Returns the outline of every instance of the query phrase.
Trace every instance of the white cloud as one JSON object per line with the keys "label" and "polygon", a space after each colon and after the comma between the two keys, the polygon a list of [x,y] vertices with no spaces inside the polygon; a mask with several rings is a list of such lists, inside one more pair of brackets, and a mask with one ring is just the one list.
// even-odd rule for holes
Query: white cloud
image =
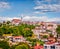
{"label": "white cloud", "polygon": [[43,12],[36,11],[33,13],[38,14],[46,14]]}
{"label": "white cloud", "polygon": [[0,8],[6,8],[6,9],[10,8],[10,6],[8,2],[0,2]]}
{"label": "white cloud", "polygon": [[60,18],[58,17],[54,18],[51,18],[46,21],[50,22],[60,22]]}
{"label": "white cloud", "polygon": [[26,16],[22,19],[25,21],[40,21],[51,22],[60,22],[60,18],[59,17],[51,18],[50,18],[46,16],[41,16],[39,17],[35,16],[29,17],[31,16]]}
{"label": "white cloud", "polygon": [[60,5],[59,0],[58,1],[57,3],[57,0],[40,0],[42,1],[38,0],[34,3],[36,3],[36,7],[35,5],[34,9],[40,12],[60,12]]}
{"label": "white cloud", "polygon": [[52,5],[48,4],[50,5],[43,4],[45,5],[42,5],[34,7],[35,10],[39,10],[43,12],[47,12],[51,11],[52,12],[56,12],[60,11],[60,5],[58,4],[54,4]]}
{"label": "white cloud", "polygon": [[0,21],[5,21],[3,20],[7,21],[11,21],[13,19],[20,19],[20,17],[4,17],[0,16]]}
{"label": "white cloud", "polygon": [[[38,21],[51,22],[60,22],[60,18],[58,17],[50,18],[46,16],[39,16],[41,17],[33,16],[25,16],[24,18],[23,16],[23,21]],[[7,20],[11,21],[13,19],[21,19],[21,17],[1,17],[0,15],[0,22],[2,19],[2,21],[6,20],[4,21],[9,21]]]}

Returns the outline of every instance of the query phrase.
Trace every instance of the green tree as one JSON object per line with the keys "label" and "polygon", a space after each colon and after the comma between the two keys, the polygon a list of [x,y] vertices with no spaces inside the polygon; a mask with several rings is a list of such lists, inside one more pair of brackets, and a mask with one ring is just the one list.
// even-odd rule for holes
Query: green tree
{"label": "green tree", "polygon": [[43,38],[48,38],[48,36],[46,35],[44,35]]}
{"label": "green tree", "polygon": [[50,33],[50,37],[53,37],[53,35],[54,34]]}
{"label": "green tree", "polygon": [[50,30],[46,30],[48,32],[52,32]]}
{"label": "green tree", "polygon": [[2,33],[6,34],[7,32],[7,28],[6,27],[2,27],[2,29],[1,27]]}
{"label": "green tree", "polygon": [[31,49],[30,46],[26,43],[21,42],[18,44],[19,45],[14,48],[16,49]]}
{"label": "green tree", "polygon": [[9,24],[12,22],[8,21],[5,23]]}
{"label": "green tree", "polygon": [[0,48],[5,49],[9,49],[10,47],[8,43],[9,42],[4,41],[0,41]]}
{"label": "green tree", "polygon": [[2,25],[2,23],[0,23],[0,28]]}
{"label": "green tree", "polygon": [[38,41],[37,41],[40,45],[44,45],[44,42],[40,40]]}
{"label": "green tree", "polygon": [[14,48],[18,45],[13,45],[9,48],[12,49],[16,49]]}
{"label": "green tree", "polygon": [[[25,37],[27,37],[32,36],[33,32],[32,31],[33,27],[34,29],[33,25],[21,24],[17,26],[13,25],[9,25],[9,22],[5,23],[5,21],[2,25],[4,26],[0,27],[0,35],[7,34],[11,34],[15,36],[17,36],[21,35]],[[25,30],[25,28],[29,28],[29,30]],[[8,23],[8,24],[7,25],[7,23]]]}
{"label": "green tree", "polygon": [[1,28],[0,29],[0,36],[4,35],[3,34],[3,32]]}
{"label": "green tree", "polygon": [[15,48],[16,49],[28,49],[28,47],[27,46],[23,44],[24,45],[20,45]]}
{"label": "green tree", "polygon": [[56,29],[57,35],[59,38],[60,36],[60,27],[59,25]]}
{"label": "green tree", "polygon": [[56,29],[57,34],[60,34],[60,27],[59,25]]}
{"label": "green tree", "polygon": [[32,36],[33,32],[30,30],[24,30],[23,34],[24,32],[24,37],[28,37]]}

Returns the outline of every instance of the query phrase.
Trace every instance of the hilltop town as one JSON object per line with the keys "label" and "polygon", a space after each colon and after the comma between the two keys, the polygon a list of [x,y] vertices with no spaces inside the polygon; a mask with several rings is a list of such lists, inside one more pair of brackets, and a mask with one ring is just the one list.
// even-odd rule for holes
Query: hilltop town
{"label": "hilltop town", "polygon": [[[0,43],[2,43],[0,46],[1,47],[1,49],[8,49],[10,47],[10,49],[18,49],[20,45],[22,45],[28,48],[27,49],[60,49],[60,25],[57,24],[53,22],[37,22],[37,21],[36,22],[32,22],[32,21],[23,21],[19,19],[13,19],[12,21],[7,21],[5,22],[4,20],[3,23],[0,23]],[[5,47],[3,46],[4,44],[3,43],[4,43],[9,46],[5,46]],[[8,44],[6,44],[6,43],[8,43]],[[5,43],[5,42],[7,42]],[[24,48],[22,47],[24,49]]]}

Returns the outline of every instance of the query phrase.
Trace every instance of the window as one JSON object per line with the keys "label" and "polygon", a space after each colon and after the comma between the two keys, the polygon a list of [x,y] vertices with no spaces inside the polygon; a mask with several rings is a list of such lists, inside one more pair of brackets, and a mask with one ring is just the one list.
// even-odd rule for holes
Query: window
{"label": "window", "polygon": [[55,48],[58,49],[58,47]]}
{"label": "window", "polygon": [[55,49],[55,46],[51,46],[51,49]]}
{"label": "window", "polygon": [[45,46],[44,49],[47,49],[47,46]]}

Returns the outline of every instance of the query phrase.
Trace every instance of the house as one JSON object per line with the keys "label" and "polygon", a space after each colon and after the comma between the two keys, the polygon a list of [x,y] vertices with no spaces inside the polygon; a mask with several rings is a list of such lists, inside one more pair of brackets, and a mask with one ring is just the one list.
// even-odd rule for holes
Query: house
{"label": "house", "polygon": [[47,42],[45,42],[44,47],[44,49],[55,49],[55,42],[49,41]]}
{"label": "house", "polygon": [[49,39],[48,37],[48,41],[51,41],[56,42],[56,39],[54,37],[50,37]]}
{"label": "house", "polygon": [[57,28],[57,24],[56,24],[53,22],[40,22],[40,25],[35,27],[36,28],[32,30],[35,35],[37,35],[38,40],[40,37],[40,35],[48,34],[49,37],[49,34],[53,33],[51,34],[55,36],[53,37],[57,37],[56,28]]}
{"label": "house", "polygon": [[57,38],[57,41],[60,42],[60,38]]}
{"label": "house", "polygon": [[37,37],[38,38],[39,38],[40,28],[36,28],[32,30],[33,32]]}
{"label": "house", "polygon": [[32,30],[33,32],[37,37],[37,38],[41,38],[39,37],[40,35],[40,33],[46,32],[46,30],[41,28],[40,26],[37,26]]}
{"label": "house", "polygon": [[13,38],[12,36],[10,40],[13,42],[24,42],[25,40],[23,36],[13,36]]}
{"label": "house", "polygon": [[52,32],[52,33],[56,38],[56,32],[57,24],[53,22],[49,22],[51,23],[47,23],[47,30],[53,31]]}
{"label": "house", "polygon": [[56,44],[55,47],[55,49],[60,49],[60,44]]}
{"label": "house", "polygon": [[[49,34],[48,33],[41,33],[39,34],[42,41],[47,42],[48,41]],[[44,36],[46,36],[44,37]],[[46,38],[45,38],[46,37]]]}
{"label": "house", "polygon": [[21,21],[20,19],[13,19],[11,23],[15,25],[17,25],[22,22]]}

